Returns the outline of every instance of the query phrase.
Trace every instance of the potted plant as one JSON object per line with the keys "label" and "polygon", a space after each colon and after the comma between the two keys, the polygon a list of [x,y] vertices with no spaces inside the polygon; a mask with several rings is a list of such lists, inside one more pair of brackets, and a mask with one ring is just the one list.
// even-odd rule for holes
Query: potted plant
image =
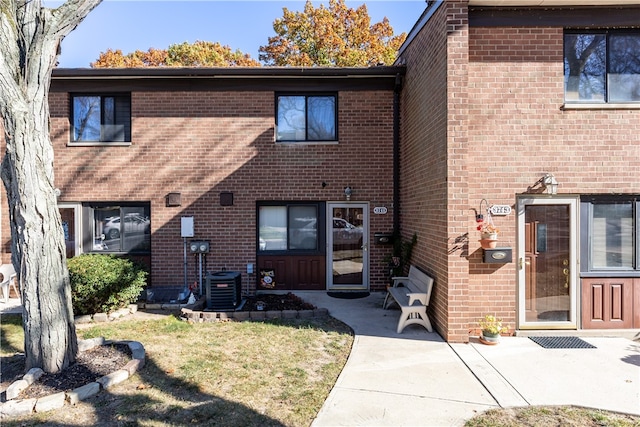
{"label": "potted plant", "polygon": [[499,229],[494,225],[492,220],[490,216],[486,216],[488,218],[478,223],[477,230],[480,231],[481,235],[480,243],[482,248],[495,248],[497,244],[498,238]]}
{"label": "potted plant", "polygon": [[479,325],[482,331],[480,341],[486,344],[493,345],[497,344],[499,341],[501,333],[505,332],[509,329],[502,325],[502,319],[496,317],[496,316],[487,314],[479,321]]}
{"label": "potted plant", "polygon": [[410,264],[413,250],[417,242],[417,234],[414,233],[411,240],[402,239],[402,237],[398,235],[394,237],[394,245],[392,253],[386,256],[383,261],[388,264],[389,272],[389,284],[393,282],[390,278],[397,276],[405,276],[406,266]]}

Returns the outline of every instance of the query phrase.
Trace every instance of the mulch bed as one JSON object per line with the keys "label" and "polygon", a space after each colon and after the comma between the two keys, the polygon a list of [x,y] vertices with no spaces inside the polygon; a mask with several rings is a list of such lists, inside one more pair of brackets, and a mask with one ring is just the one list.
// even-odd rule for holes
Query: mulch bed
{"label": "mulch bed", "polygon": [[258,295],[245,297],[245,302],[240,311],[257,311],[258,302],[264,303],[263,311],[271,310],[279,311],[286,310],[312,310],[316,308],[314,305],[306,302],[299,297],[291,293],[285,294],[260,294]]}
{"label": "mulch bed", "polygon": [[[38,398],[65,391],[69,391],[95,381],[100,378],[124,367],[131,359],[131,352],[129,346],[125,344],[106,344],[81,352],[73,364],[59,373],[55,374],[45,374],[18,395],[20,399]],[[2,358],[1,375],[3,386],[7,385],[23,376],[25,371],[25,355],[17,355],[9,358]]]}

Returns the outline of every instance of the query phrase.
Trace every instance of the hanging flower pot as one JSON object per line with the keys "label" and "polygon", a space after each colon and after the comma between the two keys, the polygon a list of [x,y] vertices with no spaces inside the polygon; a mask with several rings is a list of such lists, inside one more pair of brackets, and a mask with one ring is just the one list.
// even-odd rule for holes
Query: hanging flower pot
{"label": "hanging flower pot", "polygon": [[496,232],[485,232],[481,233],[481,239],[486,240],[497,240],[498,238],[498,233]]}
{"label": "hanging flower pot", "polygon": [[480,243],[482,248],[487,249],[495,248],[497,246],[498,236],[499,229],[494,225],[492,220],[491,215],[488,214],[483,220],[479,222],[477,226],[477,230],[480,231],[481,238]]}
{"label": "hanging flower pot", "polygon": [[495,238],[484,238],[480,240],[479,239],[480,244],[483,249],[492,249],[497,247],[497,236],[496,234]]}

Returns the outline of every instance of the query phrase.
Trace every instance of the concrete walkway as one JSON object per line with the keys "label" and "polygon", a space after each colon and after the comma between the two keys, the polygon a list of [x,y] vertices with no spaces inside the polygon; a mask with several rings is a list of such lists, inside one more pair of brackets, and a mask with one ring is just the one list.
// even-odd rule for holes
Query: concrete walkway
{"label": "concrete walkway", "polygon": [[475,341],[468,344],[448,344],[436,333],[429,333],[422,327],[410,325],[400,334],[395,333],[399,310],[382,310],[383,293],[372,293],[369,297],[349,300],[329,297],[325,292],[295,292],[318,307],[328,308],[330,314],[352,327],[355,333],[354,344],[348,361],[329,396],[312,425],[316,427],[327,426],[459,426],[476,414],[491,408],[536,405],[578,405],[640,415],[640,343],[625,338],[583,337],[585,341],[595,345],[597,349],[545,349],[526,337],[506,337],[498,346],[488,346]]}

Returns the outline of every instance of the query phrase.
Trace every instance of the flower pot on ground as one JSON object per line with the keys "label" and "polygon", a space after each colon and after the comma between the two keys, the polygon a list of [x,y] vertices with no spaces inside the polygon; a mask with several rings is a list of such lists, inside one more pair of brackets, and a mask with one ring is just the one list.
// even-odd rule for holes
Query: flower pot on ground
{"label": "flower pot on ground", "polygon": [[500,338],[500,334],[495,333],[491,333],[487,331],[483,330],[480,339],[480,341],[486,344],[490,345],[494,345],[499,343]]}
{"label": "flower pot on ground", "polygon": [[480,337],[480,341],[486,344],[493,345],[497,344],[500,339],[501,333],[505,332],[509,329],[502,325],[502,319],[498,318],[493,315],[486,315],[479,321],[479,325],[482,331],[482,333]]}

